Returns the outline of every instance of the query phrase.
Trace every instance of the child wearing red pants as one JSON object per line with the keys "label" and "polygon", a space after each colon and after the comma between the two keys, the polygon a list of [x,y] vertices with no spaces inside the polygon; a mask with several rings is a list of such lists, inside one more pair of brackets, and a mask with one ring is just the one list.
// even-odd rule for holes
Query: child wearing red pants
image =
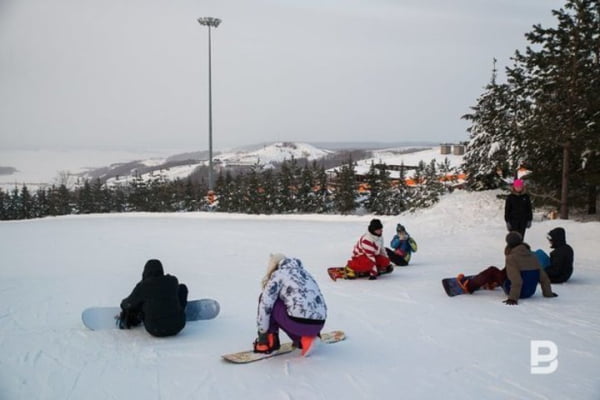
{"label": "child wearing red pants", "polygon": [[379,219],[372,219],[368,227],[368,231],[362,235],[353,248],[352,257],[347,263],[346,274],[349,279],[361,275],[368,275],[370,280],[376,279],[379,274],[383,273],[392,272],[393,268],[386,252],[382,235],[383,231],[383,225]]}

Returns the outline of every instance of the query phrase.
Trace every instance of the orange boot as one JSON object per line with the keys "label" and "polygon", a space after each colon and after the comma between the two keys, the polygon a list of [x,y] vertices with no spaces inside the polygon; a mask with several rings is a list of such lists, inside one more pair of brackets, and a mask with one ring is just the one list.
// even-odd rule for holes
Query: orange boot
{"label": "orange boot", "polygon": [[310,355],[314,350],[316,346],[316,336],[302,336],[300,340],[301,355],[306,357]]}
{"label": "orange boot", "polygon": [[267,353],[267,354],[280,349],[280,344],[279,337],[278,333],[259,333],[257,338],[254,342],[254,352],[257,353]]}
{"label": "orange boot", "polygon": [[459,285],[463,290],[466,293],[471,293],[473,292],[469,291],[468,286],[469,280],[465,278],[464,274],[460,273],[462,274],[458,274],[456,278]]}

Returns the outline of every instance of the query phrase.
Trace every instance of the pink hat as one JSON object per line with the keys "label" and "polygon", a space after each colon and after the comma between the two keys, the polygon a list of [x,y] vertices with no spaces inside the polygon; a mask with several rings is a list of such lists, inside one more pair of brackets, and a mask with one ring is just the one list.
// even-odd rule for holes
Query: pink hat
{"label": "pink hat", "polygon": [[513,183],[513,187],[517,189],[523,188],[524,184],[524,181],[521,179],[515,179]]}

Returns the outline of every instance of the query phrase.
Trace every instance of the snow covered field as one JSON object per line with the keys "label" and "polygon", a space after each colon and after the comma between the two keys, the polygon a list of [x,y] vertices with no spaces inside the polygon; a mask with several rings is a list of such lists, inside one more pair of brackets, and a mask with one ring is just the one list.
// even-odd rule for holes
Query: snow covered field
{"label": "snow covered field", "polygon": [[[495,197],[498,192],[470,193],[458,191],[430,209],[396,217],[383,217],[385,242],[389,244],[396,222],[405,224],[420,246],[411,264],[377,280],[330,281],[324,269],[345,263],[356,239],[364,232],[371,216],[256,216],[196,213],[182,214],[138,214],[71,216],[25,221],[0,222],[0,399],[497,399],[600,399],[600,311],[598,299],[600,295],[600,222],[535,221],[526,238],[533,248],[548,249],[545,232],[562,225],[576,254],[575,272],[570,282],[552,287],[559,297],[547,300],[539,294],[512,307],[501,302],[505,297],[499,289],[450,298],[443,292],[440,279],[461,272],[474,273],[490,265],[502,266],[505,230],[502,218],[503,203]],[[325,330],[343,329],[348,340],[332,345],[322,345],[308,358],[301,358],[297,352],[248,365],[233,365],[221,361],[220,354],[249,348],[255,336],[255,314],[259,285],[270,252],[281,252],[301,258],[320,283],[330,309]],[[88,331],[80,322],[80,311],[89,306],[117,305],[139,279],[146,259],[159,257],[167,270],[189,286],[191,298],[212,297],[221,302],[221,314],[214,320],[189,323],[178,337],[163,339],[152,338],[142,329],[130,331]],[[550,375],[533,375],[530,370],[531,340],[552,340],[558,349],[558,368]]]}

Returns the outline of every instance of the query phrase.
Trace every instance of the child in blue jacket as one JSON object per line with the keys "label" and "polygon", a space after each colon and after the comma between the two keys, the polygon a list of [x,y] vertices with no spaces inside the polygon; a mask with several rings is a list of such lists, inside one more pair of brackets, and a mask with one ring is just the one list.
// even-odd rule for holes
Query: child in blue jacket
{"label": "child in blue jacket", "polygon": [[405,228],[402,224],[397,224],[396,228],[397,232],[392,239],[390,245],[391,249],[386,247],[386,252],[391,261],[396,265],[401,266],[405,266],[409,264],[412,253],[417,251],[417,243],[407,232]]}

